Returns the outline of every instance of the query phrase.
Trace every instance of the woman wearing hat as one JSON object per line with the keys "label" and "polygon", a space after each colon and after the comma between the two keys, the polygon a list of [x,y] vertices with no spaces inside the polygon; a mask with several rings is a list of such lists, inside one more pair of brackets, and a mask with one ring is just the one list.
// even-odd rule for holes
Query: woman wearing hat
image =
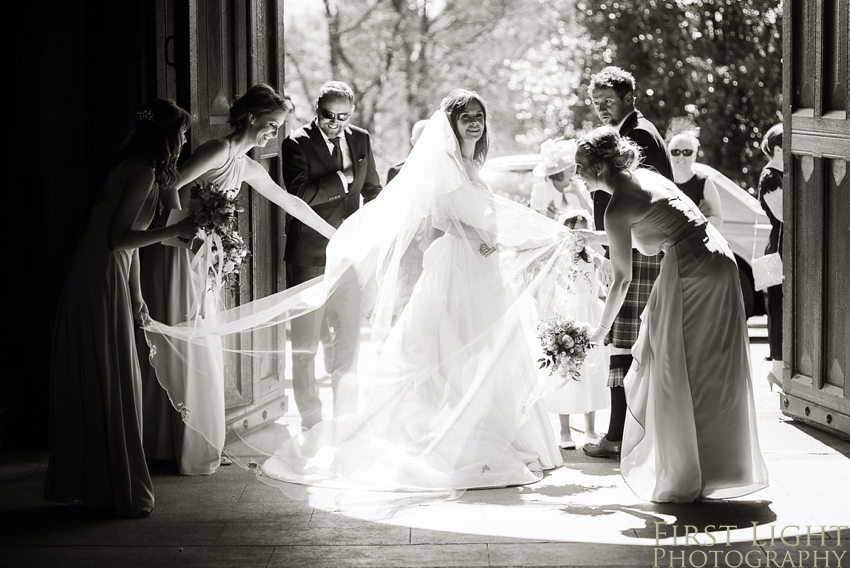
{"label": "woman wearing hat", "polygon": [[592,204],[585,190],[573,181],[576,169],[575,160],[576,144],[574,140],[562,140],[547,140],[541,145],[540,152],[542,160],[533,170],[533,175],[544,178],[544,181],[535,184],[532,188],[529,207],[555,220],[567,207],[579,209],[592,210]]}

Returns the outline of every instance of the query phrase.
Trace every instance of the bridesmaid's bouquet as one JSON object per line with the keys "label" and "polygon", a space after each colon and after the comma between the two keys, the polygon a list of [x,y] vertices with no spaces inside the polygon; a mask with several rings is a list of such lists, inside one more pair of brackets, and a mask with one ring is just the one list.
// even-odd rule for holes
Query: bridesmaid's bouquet
{"label": "bridesmaid's bouquet", "polygon": [[206,235],[208,277],[211,287],[216,288],[223,280],[229,280],[232,286],[249,253],[246,243],[236,229],[237,223],[236,214],[242,212],[243,208],[238,205],[235,197],[220,189],[217,184],[207,182],[197,181],[193,187],[187,205],[187,218],[197,223]]}
{"label": "bridesmaid's bouquet", "polygon": [[191,189],[190,197],[186,207],[188,213],[187,218],[198,224],[208,235],[213,233],[226,234],[232,231],[236,223],[236,213],[243,211],[234,198],[228,197],[227,193],[219,189],[218,185],[198,180]]}
{"label": "bridesmaid's bouquet", "polygon": [[592,330],[590,324],[583,322],[578,322],[571,316],[560,316],[540,321],[537,331],[545,357],[538,360],[541,369],[545,367],[550,369],[550,375],[558,371],[562,377],[580,380],[580,370],[587,354],[587,350],[597,347],[588,340]]}

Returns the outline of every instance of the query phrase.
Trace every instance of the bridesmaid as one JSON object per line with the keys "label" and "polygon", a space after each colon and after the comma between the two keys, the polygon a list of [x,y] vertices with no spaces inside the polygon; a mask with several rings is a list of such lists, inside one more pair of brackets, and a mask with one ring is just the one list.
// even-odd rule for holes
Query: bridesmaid
{"label": "bridesmaid", "polygon": [[[145,452],[153,459],[174,459],[182,475],[209,475],[221,464],[229,464],[229,459],[221,454],[225,436],[223,356],[220,346],[188,344],[178,349],[162,349],[150,362],[144,361]],[[252,87],[231,105],[229,123],[235,129],[229,135],[203,143],[178,169],[178,176],[173,187],[179,190],[179,201],[185,204],[189,196],[191,184],[195,179],[216,184],[235,199],[244,181],[259,193],[329,239],[334,232],[334,228],[318,216],[305,202],[283,190],[260,164],[246,155],[253,148],[266,146],[284,126],[290,106],[282,94],[264,83]],[[203,290],[205,275],[195,274],[190,266],[195,253],[188,249],[160,245],[147,250],[142,269],[142,289],[154,320],[170,325],[176,325],[194,317],[190,310]],[[185,381],[186,385],[205,384],[202,388],[191,389],[192,429],[183,424],[180,414],[174,410],[160,383],[170,389]],[[214,294],[206,294],[205,319],[214,318],[221,300]],[[166,207],[180,208],[176,191],[162,195]],[[149,351],[145,341],[139,341],[140,355],[147,359]]]}
{"label": "bridesmaid", "polygon": [[612,195],[605,213],[605,238],[596,241],[597,234],[581,232],[588,244],[608,244],[614,276],[599,324],[590,341],[601,343],[621,307],[632,277],[631,252],[634,246],[647,257],[664,252],[661,269],[641,318],[638,340],[632,350],[634,360],[624,380],[628,408],[622,445],[621,472],[629,487],[641,498],[657,502],[688,503],[704,499],[726,499],[745,495],[768,486],[768,475],[759,446],[752,389],[748,332],[736,261],[724,238],[696,207],[669,179],[639,166],[640,149],[610,127],[600,127],[578,140],[577,169],[590,191],[602,190]]}
{"label": "bridesmaid", "polygon": [[160,187],[170,187],[177,178],[176,163],[190,123],[188,113],[169,101],[157,99],[146,103],[136,115],[135,123],[121,149],[118,163],[110,172],[93,209],[85,237],[72,261],[59,303],[52,344],[50,404],[52,441],[45,492],[45,500],[84,505],[114,508],[119,515],[137,516],[151,512],[155,503],[142,445],[142,423],[141,376],[134,337],[134,318],[137,323],[149,317],[140,290],[138,249],[172,237],[194,238],[198,228],[186,221],[166,228],[146,230],[153,217]]}

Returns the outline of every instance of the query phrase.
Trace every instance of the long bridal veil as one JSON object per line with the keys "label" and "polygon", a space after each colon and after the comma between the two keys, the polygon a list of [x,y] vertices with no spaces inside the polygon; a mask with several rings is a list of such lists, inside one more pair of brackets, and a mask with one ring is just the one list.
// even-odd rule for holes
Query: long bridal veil
{"label": "long bridal veil", "polygon": [[[559,465],[560,456],[540,396],[564,381],[536,371],[539,348],[534,332],[542,282],[551,282],[558,259],[571,254],[573,239],[568,229],[517,203],[494,194],[468,177],[454,133],[444,111],[435,112],[401,171],[377,198],[348,218],[328,244],[325,275],[290,289],[214,315],[171,326],[153,321],[145,329],[158,378],[187,425],[221,448],[225,433],[215,431],[205,416],[210,392],[222,392],[204,383],[219,375],[203,375],[203,364],[184,360],[192,344],[223,344],[243,357],[280,360],[279,370],[292,352],[287,322],[342,298],[360,303],[360,355],[353,376],[332,378],[355,387],[336,390],[336,397],[353,397],[352,401],[335,401],[333,406],[357,411],[326,418],[306,433],[290,432],[285,424],[274,422],[251,428],[235,427],[228,431],[227,452],[241,465],[292,496],[331,499],[337,508],[375,502],[375,492],[411,495],[453,497],[468,488],[530,483],[540,478],[542,470]],[[276,330],[274,344],[261,346],[251,338],[268,329]],[[478,252],[481,242],[500,244],[499,253],[485,257]],[[181,369],[188,363],[202,372],[189,385]]]}

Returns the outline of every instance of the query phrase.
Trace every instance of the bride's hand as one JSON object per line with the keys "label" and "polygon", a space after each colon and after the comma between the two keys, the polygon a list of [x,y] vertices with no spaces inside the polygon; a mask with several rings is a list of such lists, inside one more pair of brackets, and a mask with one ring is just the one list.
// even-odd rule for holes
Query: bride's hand
{"label": "bride's hand", "polygon": [[481,242],[478,250],[480,254],[486,258],[492,254],[497,251],[499,245],[496,242],[491,248],[486,242]]}

